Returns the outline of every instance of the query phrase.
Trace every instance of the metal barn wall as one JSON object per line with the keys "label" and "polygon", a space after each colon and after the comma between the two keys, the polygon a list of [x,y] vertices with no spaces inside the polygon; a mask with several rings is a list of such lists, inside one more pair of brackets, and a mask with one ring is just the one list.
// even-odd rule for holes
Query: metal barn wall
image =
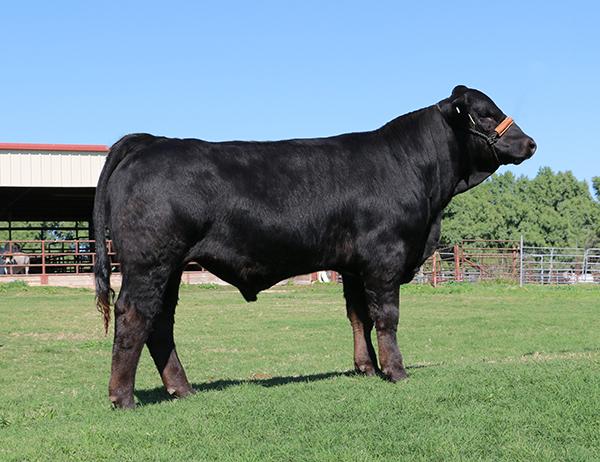
{"label": "metal barn wall", "polygon": [[9,187],[95,187],[105,160],[107,152],[100,149],[92,151],[58,150],[14,150],[0,148],[0,186]]}

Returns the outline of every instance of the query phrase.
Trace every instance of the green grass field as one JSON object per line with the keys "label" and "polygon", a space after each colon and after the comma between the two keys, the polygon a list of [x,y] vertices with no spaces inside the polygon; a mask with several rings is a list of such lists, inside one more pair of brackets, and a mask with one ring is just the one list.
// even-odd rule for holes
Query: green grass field
{"label": "green grass field", "polygon": [[112,411],[107,398],[111,339],[103,336],[100,316],[94,309],[92,291],[0,285],[0,460],[116,460],[297,461],[322,460],[511,460],[600,460],[600,287],[519,287],[504,285],[453,285],[437,288],[414,286],[403,288],[399,340],[411,378],[398,384],[352,374],[352,338],[339,285],[324,285],[309,287],[282,286],[259,296],[259,301],[248,305],[233,288],[182,287],[176,327],[179,354],[198,393],[187,400],[169,400],[146,350],[143,354],[136,383],[138,407],[135,411]]}

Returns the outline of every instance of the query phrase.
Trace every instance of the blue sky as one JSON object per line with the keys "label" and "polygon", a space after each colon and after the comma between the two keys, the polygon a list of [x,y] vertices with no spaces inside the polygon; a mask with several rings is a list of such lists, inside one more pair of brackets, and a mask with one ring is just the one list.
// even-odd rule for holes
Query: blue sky
{"label": "blue sky", "polygon": [[0,142],[21,142],[111,144],[125,133],[141,131],[164,135],[218,140],[233,139],[273,139],[322,136],[372,129],[403,113],[434,103],[447,96],[457,83],[484,90],[538,142],[538,152],[531,160],[511,170],[532,176],[544,165],[587,179],[600,174],[600,7],[598,2],[482,1],[429,2],[277,1],[216,2],[153,1],[91,2],[5,2],[0,12],[2,37],[0,44]]}

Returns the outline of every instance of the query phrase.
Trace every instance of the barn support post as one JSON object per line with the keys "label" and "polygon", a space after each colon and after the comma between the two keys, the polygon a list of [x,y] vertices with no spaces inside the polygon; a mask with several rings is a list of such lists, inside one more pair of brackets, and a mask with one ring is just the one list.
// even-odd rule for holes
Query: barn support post
{"label": "barn support post", "polygon": [[523,234],[520,238],[519,257],[520,261],[519,266],[519,283],[520,287],[523,287],[524,283],[523,261],[524,257],[524,255]]}
{"label": "barn support post", "polygon": [[[76,274],[79,274],[79,266],[80,262],[79,251],[79,241],[77,236],[77,240],[75,242],[75,270]],[[77,229],[76,232],[77,233],[78,233]]]}
{"label": "barn support post", "polygon": [[[88,240],[93,240],[95,239],[94,232],[94,227],[93,218],[90,218],[88,222],[87,221]],[[94,250],[95,248],[95,242],[94,244]]]}
{"label": "barn support post", "polygon": [[48,283],[48,276],[46,273],[46,257],[45,246],[45,242],[43,239],[41,242],[41,268],[42,272],[40,278],[40,284],[43,285],[47,285]]}

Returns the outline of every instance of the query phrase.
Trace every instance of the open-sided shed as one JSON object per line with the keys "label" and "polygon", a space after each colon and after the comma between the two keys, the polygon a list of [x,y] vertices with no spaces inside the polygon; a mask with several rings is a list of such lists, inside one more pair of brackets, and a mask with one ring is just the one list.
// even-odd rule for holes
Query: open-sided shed
{"label": "open-sided shed", "polygon": [[0,143],[0,221],[10,222],[19,221],[82,221],[91,222],[95,187],[108,152],[108,147],[103,145],[40,144]]}

